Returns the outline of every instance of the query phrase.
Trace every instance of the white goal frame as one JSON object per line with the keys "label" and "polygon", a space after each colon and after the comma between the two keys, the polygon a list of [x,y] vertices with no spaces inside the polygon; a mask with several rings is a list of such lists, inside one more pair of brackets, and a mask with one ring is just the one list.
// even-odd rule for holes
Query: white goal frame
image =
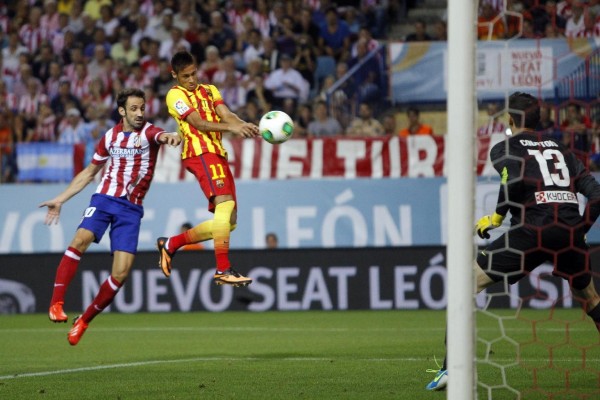
{"label": "white goal frame", "polygon": [[475,64],[476,42],[476,12],[477,2],[470,0],[448,0],[448,63],[447,80],[448,84],[447,105],[447,150],[448,220],[447,229],[449,230],[447,248],[448,271],[447,288],[448,297],[447,318],[447,327],[448,385],[447,398],[451,400],[470,400],[476,397],[474,344],[475,340],[474,289],[474,279],[472,266],[475,252],[473,238],[475,179],[475,149],[474,145],[476,110]]}

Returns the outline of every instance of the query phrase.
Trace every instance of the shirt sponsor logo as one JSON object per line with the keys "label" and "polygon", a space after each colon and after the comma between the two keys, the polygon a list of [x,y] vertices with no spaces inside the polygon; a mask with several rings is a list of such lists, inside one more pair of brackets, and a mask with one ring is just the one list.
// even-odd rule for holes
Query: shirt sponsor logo
{"label": "shirt sponsor logo", "polygon": [[554,203],[571,203],[578,204],[577,197],[575,193],[567,191],[542,191],[538,192],[535,192],[536,204]]}
{"label": "shirt sponsor logo", "polygon": [[111,147],[108,152],[112,155],[110,156],[119,157],[130,157],[138,155],[142,155],[144,150],[139,148],[133,149],[125,148],[121,148]]}
{"label": "shirt sponsor logo", "polygon": [[179,99],[180,100],[177,100],[174,106],[179,115],[183,115],[184,114],[190,109],[189,107],[183,100]]}

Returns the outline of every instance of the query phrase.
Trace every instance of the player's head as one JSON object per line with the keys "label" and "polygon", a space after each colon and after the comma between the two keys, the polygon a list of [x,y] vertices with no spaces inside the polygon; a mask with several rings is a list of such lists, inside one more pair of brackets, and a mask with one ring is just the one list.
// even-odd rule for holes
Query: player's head
{"label": "player's head", "polygon": [[144,126],[145,122],[145,92],[136,88],[125,88],[118,93],[117,100],[118,111],[123,119],[123,127],[124,131],[140,130]]}
{"label": "player's head", "polygon": [[516,92],[511,94],[508,100],[508,111],[510,118],[509,122],[514,134],[514,130],[534,130],[538,124],[540,117],[540,108],[538,99],[529,94],[521,92]]}
{"label": "player's head", "polygon": [[194,91],[198,83],[197,78],[197,66],[196,61],[193,55],[186,51],[179,51],[173,55],[172,60],[171,58],[172,77],[177,80],[178,85],[181,86],[190,91]]}

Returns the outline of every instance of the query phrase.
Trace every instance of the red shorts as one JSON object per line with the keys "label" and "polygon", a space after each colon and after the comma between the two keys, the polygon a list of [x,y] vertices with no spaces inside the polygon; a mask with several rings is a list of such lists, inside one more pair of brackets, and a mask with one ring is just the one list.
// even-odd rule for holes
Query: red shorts
{"label": "red shorts", "polygon": [[188,158],[183,160],[184,167],[195,176],[199,183],[202,190],[209,201],[208,211],[214,212],[215,207],[214,198],[221,195],[231,195],[237,206],[236,192],[234,179],[229,167],[228,161],[223,157],[213,153],[205,153],[199,156]]}

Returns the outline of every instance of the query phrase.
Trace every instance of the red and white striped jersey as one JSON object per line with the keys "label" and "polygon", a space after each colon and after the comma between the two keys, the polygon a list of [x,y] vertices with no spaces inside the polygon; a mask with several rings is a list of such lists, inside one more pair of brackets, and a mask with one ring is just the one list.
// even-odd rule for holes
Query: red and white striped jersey
{"label": "red and white striped jersey", "polygon": [[144,197],[148,190],[152,179],[160,145],[158,139],[165,131],[147,122],[139,131],[123,132],[122,121],[113,128],[108,130],[100,139],[91,163],[98,165],[107,164],[100,182],[95,192],[115,197],[126,197],[132,204],[141,205]]}

